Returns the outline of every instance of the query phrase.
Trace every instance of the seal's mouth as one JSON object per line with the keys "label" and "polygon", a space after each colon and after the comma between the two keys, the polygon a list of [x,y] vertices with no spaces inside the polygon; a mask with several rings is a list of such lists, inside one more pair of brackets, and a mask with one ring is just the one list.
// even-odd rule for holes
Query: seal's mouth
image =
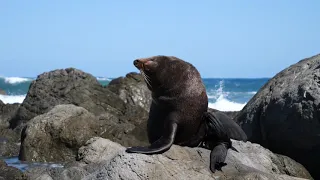
{"label": "seal's mouth", "polygon": [[149,68],[148,66],[149,66],[151,61],[148,59],[137,59],[133,61],[134,66],[140,71],[143,77],[149,88],[152,88],[151,81],[151,79],[150,76],[146,73],[149,72]]}
{"label": "seal's mouth", "polygon": [[134,60],[133,63],[135,67],[139,69],[139,70],[143,68],[144,64],[143,66],[143,62],[142,64],[141,61],[137,59],[138,60]]}

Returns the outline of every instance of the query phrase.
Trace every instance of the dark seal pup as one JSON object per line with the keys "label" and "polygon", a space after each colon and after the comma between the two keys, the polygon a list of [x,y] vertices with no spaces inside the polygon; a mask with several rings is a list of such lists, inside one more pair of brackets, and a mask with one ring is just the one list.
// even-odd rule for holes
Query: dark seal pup
{"label": "dark seal pup", "polygon": [[131,153],[154,154],[163,153],[169,149],[174,144],[192,147],[201,146],[212,150],[210,156],[210,168],[212,172],[223,167],[228,148],[233,148],[227,128],[233,129],[233,127],[225,127],[233,123],[227,123],[223,122],[212,113],[207,112],[208,106],[208,99],[205,87],[199,73],[193,65],[178,58],[171,56],[153,56],[153,57],[138,59],[134,61],[134,65],[139,69],[146,82],[148,87],[152,92],[152,96],[153,100],[150,109],[147,129],[149,141],[151,145],[147,147],[131,147],[125,151]]}

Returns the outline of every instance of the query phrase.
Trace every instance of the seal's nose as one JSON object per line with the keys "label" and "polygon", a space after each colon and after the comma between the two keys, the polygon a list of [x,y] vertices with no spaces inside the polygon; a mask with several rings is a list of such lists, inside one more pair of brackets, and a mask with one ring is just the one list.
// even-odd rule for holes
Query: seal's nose
{"label": "seal's nose", "polygon": [[136,61],[135,59],[133,63],[134,65],[134,66],[138,67],[140,62],[138,59]]}

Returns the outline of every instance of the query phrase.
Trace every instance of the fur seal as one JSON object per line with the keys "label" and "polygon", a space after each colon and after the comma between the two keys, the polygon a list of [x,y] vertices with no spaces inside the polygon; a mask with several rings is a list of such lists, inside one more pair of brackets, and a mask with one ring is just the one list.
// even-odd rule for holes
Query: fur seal
{"label": "fur seal", "polygon": [[[150,109],[147,128],[148,138],[151,145],[146,147],[131,147],[127,148],[126,152],[131,153],[154,154],[162,153],[168,150],[174,144],[192,147],[200,146],[212,150],[210,156],[210,168],[212,172],[219,169],[223,166],[229,148],[236,150],[232,147],[232,143],[227,128],[233,129],[233,124],[221,122],[213,113],[207,112],[208,108],[208,99],[205,87],[199,72],[193,65],[178,58],[173,56],[153,56],[151,57],[138,59],[134,60],[134,66],[139,69],[149,89],[152,93],[153,100]],[[230,127],[225,127],[225,124],[230,125]]]}

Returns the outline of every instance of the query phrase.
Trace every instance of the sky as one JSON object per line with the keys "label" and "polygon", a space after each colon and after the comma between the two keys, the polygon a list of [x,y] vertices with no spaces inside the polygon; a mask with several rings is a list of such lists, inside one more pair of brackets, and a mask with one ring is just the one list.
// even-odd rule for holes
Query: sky
{"label": "sky", "polygon": [[300,60],[320,53],[320,1],[316,0],[303,1],[299,0],[278,0],[262,1],[250,0],[232,1],[204,0],[200,1],[188,0],[163,0],[159,1],[143,0],[128,1],[85,0],[37,0],[20,1],[16,0],[1,0],[0,5],[0,76],[11,76],[34,77],[44,72],[62,68],[75,67],[96,76],[111,77],[123,76],[127,73],[133,71],[138,72],[133,65],[134,59],[156,55],[171,55],[180,58],[193,64],[204,78],[249,78],[272,77],[278,72]]}

